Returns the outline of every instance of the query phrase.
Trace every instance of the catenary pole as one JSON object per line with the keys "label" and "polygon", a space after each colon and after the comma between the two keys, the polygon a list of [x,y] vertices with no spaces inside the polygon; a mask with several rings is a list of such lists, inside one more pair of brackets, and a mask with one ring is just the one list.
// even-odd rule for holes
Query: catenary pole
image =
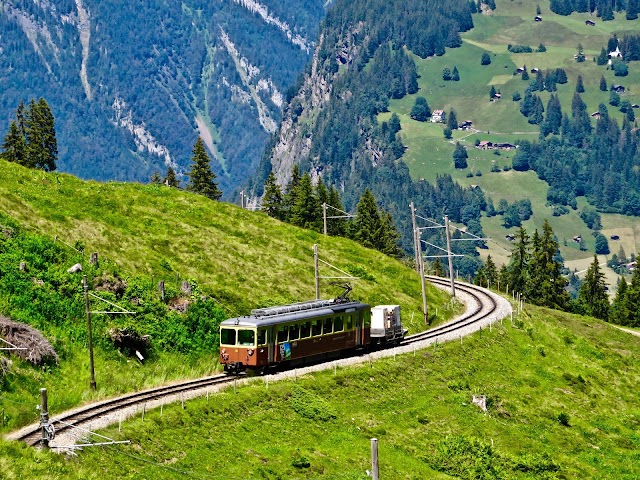
{"label": "catenary pole", "polygon": [[92,334],[91,314],[89,305],[88,290],[87,276],[85,274],[83,277],[83,283],[85,302],[86,315],[87,321],[87,325],[89,348],[90,372],[90,385],[93,390],[96,390],[97,386],[95,378],[94,361]]}
{"label": "catenary pole", "polygon": [[448,215],[445,215],[445,228],[447,244],[448,258],[449,272],[450,276],[451,294],[454,298],[456,296],[455,292],[455,288],[453,267],[451,245],[451,239],[449,225],[449,220]]}
{"label": "catenary pole", "polygon": [[316,300],[320,299],[319,273],[319,264],[318,249],[318,245],[314,244],[313,248],[314,254],[315,279],[315,288]]}

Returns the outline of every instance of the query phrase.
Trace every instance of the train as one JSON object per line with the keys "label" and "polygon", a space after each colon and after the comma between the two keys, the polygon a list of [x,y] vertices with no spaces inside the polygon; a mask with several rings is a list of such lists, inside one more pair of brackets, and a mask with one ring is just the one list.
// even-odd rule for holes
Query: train
{"label": "train", "polygon": [[374,307],[342,296],[331,300],[315,300],[252,310],[250,315],[227,319],[220,324],[220,346],[219,359],[227,374],[238,374],[246,370],[265,374],[272,369],[292,367],[339,357],[344,353],[400,343],[407,333],[401,322],[399,305],[379,305]]}

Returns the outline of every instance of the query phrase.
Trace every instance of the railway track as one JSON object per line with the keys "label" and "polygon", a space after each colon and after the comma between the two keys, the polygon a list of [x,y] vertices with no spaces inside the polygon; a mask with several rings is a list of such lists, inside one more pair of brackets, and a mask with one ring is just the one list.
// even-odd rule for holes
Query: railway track
{"label": "railway track", "polygon": [[[182,394],[198,395],[197,391],[219,387],[233,382],[238,378],[222,374],[155,388],[84,406],[53,417],[50,422],[56,426],[56,436],[67,433],[75,427],[86,428],[93,421],[111,417],[106,423],[114,423],[118,421],[118,412],[128,411],[130,416],[141,408],[160,402],[179,401]],[[462,315],[447,323],[407,337],[391,353],[389,349],[364,355],[360,353],[356,357],[374,356],[379,357],[395,354],[397,349],[400,353],[435,340],[451,338],[465,335],[479,328],[478,323],[497,320],[496,315],[499,308],[498,301],[510,308],[506,299],[496,300],[497,296],[480,287],[468,284],[456,282],[456,289],[466,296],[467,309]],[[33,447],[41,443],[41,427],[35,424],[7,436],[6,438],[25,442]],[[441,288],[447,288],[450,284],[447,279],[429,276],[427,280]],[[300,367],[304,371],[310,367]]]}

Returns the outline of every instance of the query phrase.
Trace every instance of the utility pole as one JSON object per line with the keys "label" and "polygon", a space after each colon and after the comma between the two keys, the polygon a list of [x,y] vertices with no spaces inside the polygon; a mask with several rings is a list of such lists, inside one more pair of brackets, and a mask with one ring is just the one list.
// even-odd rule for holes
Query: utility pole
{"label": "utility pole", "polygon": [[[426,293],[425,277],[424,266],[424,262],[421,251],[417,259],[418,265],[417,265],[419,273],[421,280],[421,287],[423,306],[423,313],[424,317],[425,325],[429,325],[428,309]],[[420,245],[421,239],[421,233],[419,229],[415,227],[414,232],[414,238],[419,246]]]}
{"label": "utility pole", "polygon": [[41,388],[41,397],[40,414],[41,418],[40,422],[41,432],[41,444],[43,448],[49,448],[49,442],[53,439],[55,435],[53,427],[49,422],[48,405],[47,388]]}
{"label": "utility pole", "polygon": [[241,208],[244,209],[245,207],[244,202],[245,204],[244,199],[244,191],[243,189],[240,193],[241,199]]}
{"label": "utility pole", "polygon": [[313,248],[314,256],[315,278],[315,286],[316,300],[320,299],[319,273],[319,263],[318,248],[318,244],[314,244]]}
{"label": "utility pole", "polygon": [[371,476],[373,480],[379,480],[379,475],[378,452],[378,442],[377,438],[371,438],[371,445],[372,467]]}
{"label": "utility pole", "polygon": [[327,234],[327,204],[325,203],[322,204],[323,212],[323,232],[326,237]]}
{"label": "utility pole", "polygon": [[452,258],[451,244],[451,240],[448,215],[445,215],[444,220],[445,218],[445,228],[447,244],[449,270],[450,276],[451,294],[454,298],[456,296],[455,291],[454,276]]}
{"label": "utility pole", "polygon": [[91,314],[89,304],[87,276],[83,274],[83,285],[84,289],[85,305],[87,322],[88,340],[89,344],[90,366],[90,385],[93,390],[96,390],[97,387],[95,378],[94,361],[92,334]]}
{"label": "utility pole", "polygon": [[413,230],[414,234],[414,257],[416,265],[416,271],[420,272],[420,259],[422,251],[421,245],[417,233],[419,232],[417,228],[415,212],[415,207],[413,202],[411,202],[410,205],[412,221]]}

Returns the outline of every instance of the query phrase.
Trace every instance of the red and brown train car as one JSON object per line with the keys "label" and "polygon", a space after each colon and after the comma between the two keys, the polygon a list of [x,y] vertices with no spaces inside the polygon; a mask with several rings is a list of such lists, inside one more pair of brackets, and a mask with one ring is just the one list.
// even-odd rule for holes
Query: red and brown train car
{"label": "red and brown train car", "polygon": [[220,324],[220,361],[224,366],[225,372],[233,373],[248,369],[261,370],[280,365],[299,365],[309,361],[319,360],[334,355],[338,352],[363,348],[370,344],[371,315],[371,306],[359,302],[338,299],[334,300],[319,300],[253,310],[250,316],[227,319]]}

